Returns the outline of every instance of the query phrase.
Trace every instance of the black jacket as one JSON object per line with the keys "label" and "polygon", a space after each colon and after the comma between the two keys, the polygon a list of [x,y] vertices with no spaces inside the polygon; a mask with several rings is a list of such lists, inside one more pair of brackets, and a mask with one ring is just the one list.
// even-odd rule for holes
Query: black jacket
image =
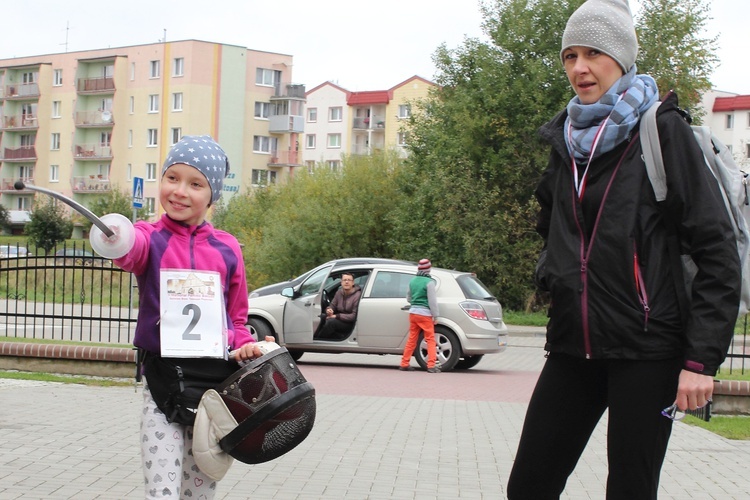
{"label": "black jacket", "polygon": [[[734,235],[715,180],[703,162],[701,150],[695,141],[689,126],[678,112],[676,95],[670,95],[660,108],[657,118],[667,178],[668,194],[663,206],[657,205],[643,159],[637,127],[626,141],[591,162],[583,201],[579,201],[573,185],[571,162],[564,140],[563,126],[567,113],[563,111],[540,129],[541,136],[552,145],[549,163],[536,190],[536,196],[541,206],[537,230],[545,241],[543,265],[539,266],[537,279],[551,294],[546,350],[580,357],[610,359],[657,360],[683,356],[688,370],[713,375],[725,357],[737,317],[740,287],[740,267]],[[681,312],[674,261],[670,256],[667,243],[678,241],[670,227],[678,231],[684,253],[690,254],[699,267],[686,317]]]}

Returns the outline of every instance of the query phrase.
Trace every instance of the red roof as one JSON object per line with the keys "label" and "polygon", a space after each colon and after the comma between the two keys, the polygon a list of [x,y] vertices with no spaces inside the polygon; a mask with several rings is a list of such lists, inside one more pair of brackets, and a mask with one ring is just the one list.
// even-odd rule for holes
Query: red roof
{"label": "red roof", "polygon": [[389,92],[386,89],[381,91],[370,91],[352,92],[347,99],[347,104],[351,106],[357,105],[380,104],[387,104],[390,100]]}
{"label": "red roof", "polygon": [[713,108],[713,112],[741,110],[750,110],[750,95],[736,95],[738,96],[726,97],[717,97],[714,102]]}

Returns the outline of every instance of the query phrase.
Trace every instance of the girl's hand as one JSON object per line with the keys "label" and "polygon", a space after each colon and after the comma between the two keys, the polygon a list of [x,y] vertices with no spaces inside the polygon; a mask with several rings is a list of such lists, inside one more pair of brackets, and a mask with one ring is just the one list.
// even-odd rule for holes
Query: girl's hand
{"label": "girl's hand", "polygon": [[[238,362],[251,360],[252,359],[257,358],[263,355],[258,345],[254,342],[249,342],[229,354],[231,358]],[[264,340],[267,342],[276,342],[273,336],[266,336]]]}

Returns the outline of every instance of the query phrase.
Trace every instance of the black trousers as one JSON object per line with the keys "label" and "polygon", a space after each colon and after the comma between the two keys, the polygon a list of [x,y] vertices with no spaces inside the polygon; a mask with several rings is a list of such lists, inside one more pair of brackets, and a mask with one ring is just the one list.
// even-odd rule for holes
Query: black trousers
{"label": "black trousers", "polygon": [[350,322],[347,322],[331,318],[333,319],[326,319],[322,328],[317,337],[317,338],[331,340],[342,340],[348,337],[354,327],[354,323]]}
{"label": "black trousers", "polygon": [[563,490],[604,410],[609,408],[607,442],[609,473],[607,483],[607,500],[656,499],[660,473],[672,428],[672,421],[661,414],[661,410],[674,403],[682,359],[656,361],[588,360],[552,353],[546,361],[529,404],[516,456],[507,487],[507,495],[510,500],[531,499],[535,500],[558,499]]}

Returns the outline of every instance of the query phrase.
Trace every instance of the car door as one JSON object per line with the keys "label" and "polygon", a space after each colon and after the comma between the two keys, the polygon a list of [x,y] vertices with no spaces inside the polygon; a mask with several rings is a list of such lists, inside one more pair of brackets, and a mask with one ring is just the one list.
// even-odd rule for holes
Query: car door
{"label": "car door", "polygon": [[408,310],[402,309],[409,304],[406,299],[409,281],[415,274],[408,272],[385,270],[376,270],[370,278],[371,285],[360,303],[357,322],[358,342],[360,346],[390,349],[402,349],[405,343],[409,327]]}
{"label": "car door", "polygon": [[305,279],[295,291],[294,297],[288,300],[284,309],[283,323],[284,341],[287,344],[312,343],[314,330],[320,322],[321,304],[321,289],[330,271],[330,266],[318,270]]}

